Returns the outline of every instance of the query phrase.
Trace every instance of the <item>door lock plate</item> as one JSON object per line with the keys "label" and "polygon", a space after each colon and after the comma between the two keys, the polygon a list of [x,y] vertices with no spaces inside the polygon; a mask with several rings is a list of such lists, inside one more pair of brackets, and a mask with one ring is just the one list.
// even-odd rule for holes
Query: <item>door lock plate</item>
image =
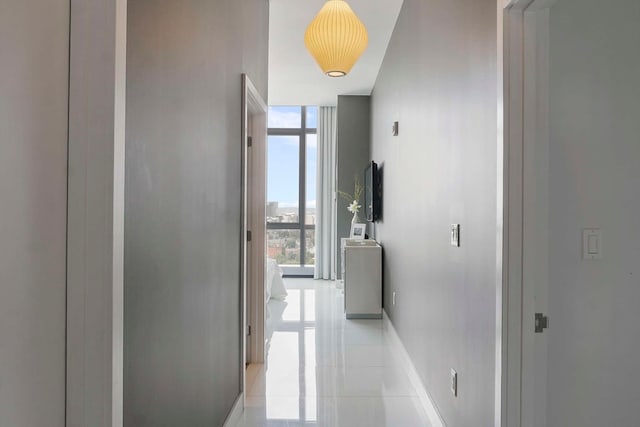
{"label": "door lock plate", "polygon": [[547,315],[546,317],[543,313],[535,313],[535,333],[541,333],[546,329],[549,327],[549,323]]}

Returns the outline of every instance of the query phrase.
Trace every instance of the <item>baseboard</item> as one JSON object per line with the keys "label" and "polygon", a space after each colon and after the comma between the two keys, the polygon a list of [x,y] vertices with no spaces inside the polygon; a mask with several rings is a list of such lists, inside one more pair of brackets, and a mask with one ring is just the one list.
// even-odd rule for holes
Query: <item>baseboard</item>
{"label": "baseboard", "polygon": [[414,365],[386,312],[383,309],[383,326],[389,342],[393,351],[401,358],[405,371],[408,376],[411,383],[414,387],[429,419],[432,427],[446,427],[446,425],[436,408]]}
{"label": "baseboard", "polygon": [[232,409],[224,423],[223,427],[236,427],[244,410],[244,393],[241,393],[238,397]]}

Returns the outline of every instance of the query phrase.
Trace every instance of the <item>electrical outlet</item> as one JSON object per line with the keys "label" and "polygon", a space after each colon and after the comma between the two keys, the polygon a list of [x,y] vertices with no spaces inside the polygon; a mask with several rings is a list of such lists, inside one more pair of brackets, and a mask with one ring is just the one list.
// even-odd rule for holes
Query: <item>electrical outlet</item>
{"label": "electrical outlet", "polygon": [[451,369],[451,391],[454,397],[458,397],[458,376],[457,372],[453,369]]}
{"label": "electrical outlet", "polygon": [[396,301],[396,293],[394,290],[392,293],[392,305],[394,305],[395,307]]}

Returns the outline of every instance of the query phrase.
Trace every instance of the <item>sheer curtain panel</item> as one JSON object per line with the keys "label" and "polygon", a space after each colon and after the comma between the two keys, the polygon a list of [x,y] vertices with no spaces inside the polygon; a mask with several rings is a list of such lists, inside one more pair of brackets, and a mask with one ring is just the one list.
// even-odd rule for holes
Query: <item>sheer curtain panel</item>
{"label": "sheer curtain panel", "polygon": [[318,139],[317,196],[316,241],[316,259],[314,277],[316,279],[334,280],[336,275],[336,194],[336,107],[319,107],[318,116]]}

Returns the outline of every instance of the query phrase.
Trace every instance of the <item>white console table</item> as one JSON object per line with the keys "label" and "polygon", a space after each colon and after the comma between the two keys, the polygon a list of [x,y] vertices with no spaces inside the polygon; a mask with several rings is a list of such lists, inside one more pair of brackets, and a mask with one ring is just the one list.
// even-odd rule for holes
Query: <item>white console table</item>
{"label": "white console table", "polygon": [[342,239],[341,246],[343,280],[344,278],[345,312],[347,318],[382,318],[382,247],[373,240]]}

